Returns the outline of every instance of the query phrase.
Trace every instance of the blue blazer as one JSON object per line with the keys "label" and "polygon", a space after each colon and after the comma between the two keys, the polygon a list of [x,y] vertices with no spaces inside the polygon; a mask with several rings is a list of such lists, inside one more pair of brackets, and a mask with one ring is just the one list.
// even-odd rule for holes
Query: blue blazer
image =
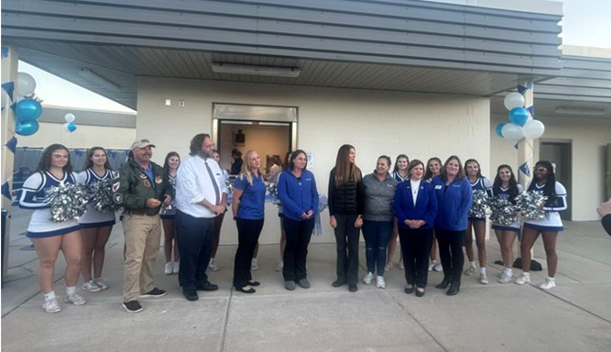
{"label": "blue blazer", "polygon": [[467,229],[468,221],[468,213],[472,205],[473,194],[470,183],[466,177],[460,180],[456,179],[446,187],[445,181],[440,176],[436,176],[431,182],[435,192],[439,209],[437,215],[435,222],[435,228],[451,231],[463,231]]}
{"label": "blue blazer", "polygon": [[415,206],[414,207],[413,195],[411,186],[411,182],[408,180],[399,184],[396,191],[394,201],[394,210],[397,217],[398,226],[402,228],[410,228],[403,222],[406,220],[423,220],[427,223],[419,228],[426,229],[432,228],[438,211],[437,198],[435,195],[433,186],[429,183],[423,180],[420,183]]}

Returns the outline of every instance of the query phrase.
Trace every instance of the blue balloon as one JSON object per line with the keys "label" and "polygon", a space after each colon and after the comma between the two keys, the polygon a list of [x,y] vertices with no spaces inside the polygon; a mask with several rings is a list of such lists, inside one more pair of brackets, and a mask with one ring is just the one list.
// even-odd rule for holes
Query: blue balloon
{"label": "blue balloon", "polygon": [[16,133],[22,136],[29,136],[35,134],[39,129],[39,123],[35,120],[30,120],[32,121],[18,122],[16,123],[15,132]]}
{"label": "blue balloon", "polygon": [[504,138],[502,132],[502,128],[507,124],[505,123],[500,123],[496,126],[496,130],[495,128],[496,133],[500,138]]}
{"label": "blue balloon", "polygon": [[67,128],[70,133],[74,132],[77,128],[77,125],[74,123],[72,122],[68,124]]}
{"label": "blue balloon", "polygon": [[19,101],[16,105],[15,109],[15,113],[17,117],[19,122],[35,121],[42,113],[42,107],[40,103],[33,99],[27,98]]}
{"label": "blue balloon", "polygon": [[509,113],[509,120],[513,123],[519,126],[524,126],[524,125],[528,120],[529,114],[527,109],[520,107],[512,109]]}

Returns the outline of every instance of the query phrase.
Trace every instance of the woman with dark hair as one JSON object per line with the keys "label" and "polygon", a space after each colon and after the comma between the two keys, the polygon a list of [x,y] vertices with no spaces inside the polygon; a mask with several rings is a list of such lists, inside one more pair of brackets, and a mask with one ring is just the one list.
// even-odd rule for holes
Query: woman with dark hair
{"label": "woman with dark hair", "polygon": [[[424,176],[424,180],[429,183],[431,182],[434,177],[440,175],[442,162],[438,157],[431,157],[427,162],[426,167],[426,171]],[[433,270],[439,272],[443,270],[441,262],[437,262],[437,242],[434,230],[433,231],[433,238],[430,255],[430,260],[428,268],[429,272]]]}
{"label": "woman with dark hair", "polygon": [[286,244],[283,255],[284,265],[282,269],[286,290],[295,290],[296,284],[304,288],[309,288],[310,284],[307,278],[307,261],[308,247],[315,223],[315,217],[318,212],[319,197],[313,173],[307,170],[307,156],[304,150],[296,150],[290,156],[287,169],[281,173],[278,179],[278,196],[282,204],[282,222],[286,235]]}
{"label": "woman with dark hair", "polygon": [[464,264],[464,257],[462,246],[468,223],[468,213],[472,204],[472,192],[471,187],[465,175],[460,159],[456,156],[450,156],[443,165],[440,175],[433,178],[432,183],[437,197],[438,211],[435,221],[435,232],[438,242],[440,255],[443,266],[444,277],[442,282],[435,286],[440,289],[448,288],[447,295],[456,295],[460,289],[462,269]]}
{"label": "woman with dark hair", "polygon": [[[209,268],[213,271],[219,271],[219,266],[215,259],[220,241],[220,237],[222,225],[225,213],[225,212],[215,217],[215,224],[213,241],[212,254],[209,264]],[[211,156],[220,166],[220,153],[214,148],[211,152]],[[228,178],[228,174],[226,170],[222,169],[223,175],[225,180],[229,179]]]}
{"label": "woman with dark hair", "polygon": [[23,185],[22,192],[19,202],[21,208],[34,210],[26,234],[33,243],[39,259],[38,282],[44,297],[43,309],[48,313],[54,313],[62,311],[53,288],[55,265],[60,250],[64,253],[66,264],[66,270],[64,275],[66,284],[66,295],[64,302],[76,305],[82,305],[86,303],[85,299],[76,293],[78,278],[81,269],[82,245],[79,225],[76,219],[58,223],[52,222],[49,210],[49,205],[44,202],[46,190],[69,183],[77,184],[77,176],[73,173],[68,149],[60,144],[52,144],[44,150],[38,166],[36,172],[27,178]]}
{"label": "woman with dark hair", "polygon": [[546,256],[548,271],[548,276],[545,282],[539,285],[540,289],[548,290],[555,287],[555,276],[558,258],[556,251],[556,243],[558,232],[563,231],[563,224],[559,212],[567,209],[567,193],[565,188],[560,182],[556,181],[553,166],[549,161],[540,161],[535,164],[534,171],[534,178],[530,183],[526,190],[539,193],[547,197],[547,199],[543,207],[546,216],[540,220],[525,220],[524,225],[521,247],[521,252],[523,273],[515,282],[520,285],[531,282],[530,276],[531,250],[540,234],[542,235]]}
{"label": "woman with dark hair", "polygon": [[358,272],[358,255],[359,233],[363,223],[362,216],[363,210],[362,177],[361,170],[355,165],[356,153],[353,146],[346,144],[339,148],[336,159],[335,167],[331,170],[328,191],[328,204],[330,216],[330,224],[335,233],[337,248],[337,263],[336,267],[337,279],[332,283],[333,287],[339,287],[347,283],[351,292],[357,292]]}
{"label": "woman with dark hair", "polygon": [[237,175],[241,172],[243,164],[242,153],[237,149],[233,149],[231,153],[231,155],[234,160],[235,161],[231,164],[230,175]]}
{"label": "woman with dark hair", "polygon": [[[409,176],[408,166],[410,161],[408,156],[404,154],[401,154],[396,157],[395,166],[393,171],[391,175],[397,183],[397,184],[408,180]],[[391,270],[393,266],[393,260],[397,246],[398,234],[398,226],[396,216],[393,219],[393,228],[390,240],[389,240],[388,244],[387,263],[386,261],[385,271]],[[398,264],[398,268],[402,270],[404,269],[403,258],[403,254],[400,250],[400,258]]]}
{"label": "woman with dark hair", "polygon": [[[175,222],[176,209],[173,201],[168,205],[162,205],[160,212],[164,233],[164,252],[166,263],[164,269],[164,273],[167,275],[179,273],[179,265],[180,255],[178,249]],[[175,199],[176,189],[176,175],[181,162],[179,154],[175,152],[171,152],[166,155],[163,167],[169,182],[172,187],[172,199]],[[174,254],[174,261],[172,261],[172,254]]]}
{"label": "woman with dark hair", "polygon": [[370,284],[377,269],[377,274],[376,287],[381,288],[386,288],[384,277],[386,258],[386,249],[392,232],[394,215],[393,208],[393,203],[397,182],[389,173],[391,162],[389,156],[383,155],[378,158],[374,173],[367,175],[363,178],[363,192],[364,200],[363,223],[363,233],[366,244],[366,248],[367,274],[362,281],[366,284]]}
{"label": "woman with dark hair", "polygon": [[[508,225],[504,225],[493,223],[492,228],[495,232],[498,241],[500,245],[502,258],[504,265],[504,269],[498,281],[500,283],[507,283],[511,281],[512,277],[512,267],[514,259],[513,252],[513,244],[520,231],[520,222],[518,220],[513,223]],[[514,175],[512,169],[509,165],[500,165],[497,169],[497,173],[493,185],[493,192],[496,197],[508,200],[510,202],[515,204],[515,199],[522,191],[522,186],[518,184]]]}
{"label": "woman with dark hair", "polygon": [[400,240],[404,260],[406,285],[404,292],[411,295],[415,288],[417,297],[424,296],[428,278],[428,257],[433,239],[433,226],[437,211],[437,200],[433,186],[429,183],[423,180],[424,172],[424,164],[419,160],[413,160],[408,167],[410,179],[398,185],[394,200],[394,209],[398,220]]}
{"label": "woman with dark hair", "polygon": [[[85,291],[94,293],[107,289],[109,286],[101,277],[105,256],[105,247],[111,234],[112,228],[115,223],[115,213],[111,211],[101,212],[97,211],[90,201],[87,205],[87,211],[78,220],[81,230],[81,236],[83,251],[81,272],[83,277],[84,282],[81,288]],[[88,150],[84,166],[82,172],[77,175],[79,183],[89,187],[98,182],[105,180],[111,180],[116,176],[113,172],[109,161],[105,149],[101,147],[93,147]],[[93,279],[91,273],[93,267]]]}
{"label": "woman with dark hair", "polygon": [[[486,249],[485,245],[486,227],[486,218],[484,214],[484,217],[469,216],[467,231],[465,235],[465,247],[469,263],[469,268],[463,273],[468,276],[475,274],[476,266],[474,259],[473,244],[473,232],[475,233],[479,264],[480,264],[479,283],[484,284],[488,283],[486,268]],[[477,160],[473,159],[468,159],[465,163],[465,171],[473,192],[478,191],[484,191],[489,197],[493,197],[492,186],[488,178],[484,177],[481,173],[481,169]]]}
{"label": "woman with dark hair", "polygon": [[264,224],[264,208],[266,188],[264,179],[260,171],[261,162],[258,154],[255,150],[251,150],[246,153],[246,162],[243,166],[240,175],[235,179],[232,203],[232,209],[237,226],[238,232],[238,246],[235,257],[233,285],[236,290],[245,293],[253,293],[257,291],[251,286],[258,286],[259,282],[253,280],[251,272],[251,264],[253,256],[253,252]]}

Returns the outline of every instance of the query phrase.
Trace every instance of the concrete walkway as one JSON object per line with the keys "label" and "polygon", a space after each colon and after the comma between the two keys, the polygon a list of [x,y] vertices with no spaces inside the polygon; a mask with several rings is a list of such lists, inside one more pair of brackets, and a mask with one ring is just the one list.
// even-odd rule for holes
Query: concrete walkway
{"label": "concrete walkway", "polygon": [[[231,290],[234,246],[221,246],[217,257],[221,270],[209,273],[211,281],[221,286],[217,292],[201,293],[199,301],[190,303],[183,298],[175,275],[162,275],[163,260],[160,252],[157,264],[157,285],[169,291],[166,297],[142,300],[144,312],[130,315],[121,308],[122,264],[122,230],[120,224],[116,226],[108,246],[104,276],[111,288],[96,295],[85,293],[88,303],[81,307],[62,305],[63,311],[57,314],[45,314],[41,308],[42,298],[36,281],[37,261],[35,251],[19,250],[30,242],[19,234],[24,232],[29,216],[27,212],[17,211],[13,214],[10,268],[2,288],[2,351],[146,351],[266,351],[487,351],[611,351],[611,240],[597,222],[576,223],[568,222],[558,241],[559,269],[556,288],[546,293],[535,286],[545,278],[545,272],[533,273],[533,285],[498,284],[495,279],[500,267],[493,264],[489,266],[490,285],[480,285],[475,277],[464,277],[460,294],[452,298],[434,287],[442,278],[440,273],[430,273],[426,296],[421,298],[403,293],[403,271],[395,268],[386,274],[387,289],[360,284],[358,293],[348,293],[347,286],[335,288],[330,286],[335,276],[335,245],[321,243],[311,244],[308,265],[312,288],[286,291],[280,274],[274,271],[278,256],[278,245],[261,245],[259,258],[260,268],[253,277],[262,282],[253,296]],[[488,241],[488,256],[490,263],[501,258],[495,239]],[[57,274],[56,293],[64,297],[63,275]],[[535,248],[535,258],[544,258],[541,242]],[[361,279],[364,274],[364,253],[361,247]],[[57,272],[62,274],[64,267],[60,261]],[[224,226],[233,226],[229,220]]]}

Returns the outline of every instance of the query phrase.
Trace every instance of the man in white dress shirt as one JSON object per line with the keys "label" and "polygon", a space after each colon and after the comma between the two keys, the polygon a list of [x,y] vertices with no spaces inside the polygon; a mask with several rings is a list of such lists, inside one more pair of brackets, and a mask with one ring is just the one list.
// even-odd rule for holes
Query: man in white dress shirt
{"label": "man in white dress shirt", "polygon": [[206,272],[211,256],[215,217],[225,212],[227,205],[227,189],[224,175],[218,163],[210,157],[213,145],[209,134],[198,134],[192,140],[190,146],[190,156],[182,162],[177,172],[176,197],[175,201],[177,210],[175,221],[178,235],[178,246],[181,258],[179,272],[179,282],[186,300],[193,301],[198,299],[197,290],[206,291],[218,290],[218,286],[209,282]]}

